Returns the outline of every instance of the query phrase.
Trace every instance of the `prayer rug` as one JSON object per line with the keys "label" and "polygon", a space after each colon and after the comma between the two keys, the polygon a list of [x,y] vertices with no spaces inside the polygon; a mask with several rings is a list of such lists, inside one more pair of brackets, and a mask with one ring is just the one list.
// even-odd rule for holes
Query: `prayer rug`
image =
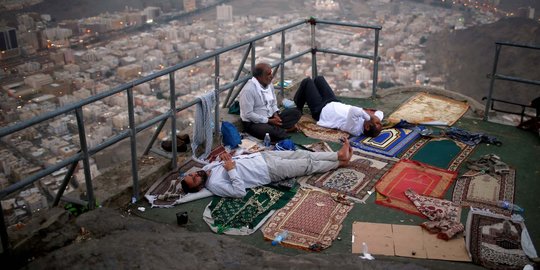
{"label": "prayer rug", "polygon": [[203,198],[209,197],[213,195],[210,191],[205,188],[196,193],[184,193],[181,187],[180,180],[181,173],[190,173],[201,169],[205,165],[194,160],[190,160],[176,170],[172,171],[163,177],[157,180],[148,190],[145,195],[145,197],[150,203],[152,207],[165,208],[169,208],[175,205]]}
{"label": "prayer rug", "polygon": [[478,264],[490,269],[522,269],[527,264],[532,264],[528,257],[536,258],[537,254],[521,216],[517,215],[510,217],[472,208],[469,212],[466,227],[466,246],[471,256],[474,263]]}
{"label": "prayer rug", "polygon": [[444,125],[451,126],[468,110],[469,106],[467,103],[444,97],[432,95],[425,93],[419,93],[404,103],[388,117],[388,121],[392,123],[397,123],[401,120],[405,120],[410,123],[417,124],[425,124]]}
{"label": "prayer rug", "polygon": [[296,190],[283,191],[271,187],[261,186],[246,190],[247,194],[242,198],[225,198],[214,196],[212,202],[207,206],[203,215],[205,221],[213,231],[219,234],[246,235],[253,233],[264,223],[269,216],[271,211],[283,207],[295,194]]}
{"label": "prayer rug", "polygon": [[441,168],[453,171],[457,171],[459,167],[475,149],[475,146],[471,146],[464,143],[446,138],[421,138],[416,142],[400,157],[403,159],[409,159],[421,162]]}
{"label": "prayer rug", "polygon": [[347,167],[342,167],[325,173],[306,176],[299,179],[299,183],[333,192],[337,192],[346,195],[348,199],[355,201],[364,202],[374,190],[375,183],[398,161],[397,159],[371,154],[354,151],[351,161]]}
{"label": "prayer rug", "polygon": [[310,150],[314,152],[333,152],[332,148],[327,143],[323,141],[320,141],[318,142],[306,145],[301,145],[304,147],[308,150]]}
{"label": "prayer rug", "polygon": [[378,137],[368,137],[364,135],[353,137],[349,140],[352,146],[365,151],[381,154],[387,156],[394,157],[398,155],[412,143],[422,135],[416,130],[401,128],[390,128],[388,129],[383,129]]}
{"label": "prayer rug", "polygon": [[462,176],[457,179],[453,194],[453,201],[464,206],[470,206],[476,208],[480,208],[487,209],[493,212],[507,215],[511,215],[511,210],[503,209],[497,205],[498,201],[503,201],[514,202],[515,186],[515,170],[510,168],[509,173],[495,174],[479,172],[472,170],[468,171]]}
{"label": "prayer rug", "polygon": [[414,214],[423,217],[423,216],[406,196],[405,191],[410,189],[421,195],[439,198],[441,198],[457,176],[457,172],[453,171],[449,171],[438,168],[412,160],[402,159],[393,166],[379,181],[375,187],[378,193],[375,203],[402,210],[408,213]]}
{"label": "prayer rug", "polygon": [[342,223],[353,206],[342,200],[337,200],[330,194],[326,192],[315,190],[305,190],[301,189],[289,203],[282,208],[276,211],[261,229],[265,239],[272,240],[281,232],[287,230],[288,234],[287,238],[281,242],[283,245],[307,250],[318,251],[329,247],[342,229]]}
{"label": "prayer rug", "polygon": [[317,125],[315,120],[311,116],[303,115],[297,124],[297,126],[306,136],[317,139],[335,142],[340,142],[340,139],[349,137],[349,133],[339,130],[335,129],[331,129],[323,127]]}

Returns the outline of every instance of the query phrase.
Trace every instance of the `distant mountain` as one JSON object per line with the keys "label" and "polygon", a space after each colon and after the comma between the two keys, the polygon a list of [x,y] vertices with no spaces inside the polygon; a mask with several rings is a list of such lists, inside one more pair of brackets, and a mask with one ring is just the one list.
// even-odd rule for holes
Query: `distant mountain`
{"label": "distant mountain", "polygon": [[[473,27],[467,29],[441,32],[429,37],[426,46],[426,70],[432,76],[446,75],[446,89],[467,95],[481,102],[481,98],[488,95],[490,79],[486,75],[492,73],[495,51],[495,42],[501,41],[540,46],[540,23],[534,20],[518,18],[506,18],[490,24]],[[497,73],[540,81],[540,50],[524,49],[511,49],[505,46],[501,51]],[[540,96],[540,86],[533,86],[497,80],[495,84],[493,97],[523,104],[528,104],[534,98]]]}

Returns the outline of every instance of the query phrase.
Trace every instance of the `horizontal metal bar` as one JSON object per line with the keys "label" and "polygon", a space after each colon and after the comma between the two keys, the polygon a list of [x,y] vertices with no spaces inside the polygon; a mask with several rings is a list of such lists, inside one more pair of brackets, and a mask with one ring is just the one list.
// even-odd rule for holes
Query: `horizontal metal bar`
{"label": "horizontal metal bar", "polygon": [[495,79],[518,82],[528,84],[536,85],[540,85],[540,81],[534,80],[525,79],[517,77],[510,76],[498,74],[495,74]]}
{"label": "horizontal metal bar", "polygon": [[[515,105],[523,107],[535,108],[534,107],[530,105],[522,104],[514,102],[503,100],[499,99],[491,98],[492,101],[495,101],[507,104]],[[483,97],[482,100],[486,100],[487,98],[488,97]]]}
{"label": "horizontal metal bar", "polygon": [[141,124],[137,126],[136,127],[135,129],[137,133],[138,133],[143,130],[162,121],[167,119],[170,115],[170,112],[167,112],[160,115]]}
{"label": "horizontal metal bar", "polygon": [[540,50],[540,46],[532,45],[522,44],[507,42],[494,42],[498,45],[502,45],[516,47],[531,49]]}
{"label": "horizontal metal bar", "polygon": [[374,60],[374,56],[358,54],[345,52],[335,50],[331,49],[319,49],[318,47],[317,51],[319,52],[330,53],[335,54],[348,56],[362,58],[373,60]]}
{"label": "horizontal metal bar", "polygon": [[249,44],[254,41],[282,32],[282,31],[296,27],[307,22],[307,20],[302,20],[260,35],[256,36],[252,38],[232,45],[224,48],[219,49],[209,53],[201,55],[173,66],[128,83],[123,84],[112,89],[98,94],[77,102],[67,105],[56,110],[10,126],[6,127],[0,129],[0,138],[12,133],[16,132],[57,116],[70,112],[78,108],[91,103],[126,90],[135,86],[152,80],[169,74],[178,70],[206,60],[218,55],[235,49]]}
{"label": "horizontal metal bar", "polygon": [[6,189],[0,190],[0,200],[1,200],[10,194],[28,185],[29,185],[43,177],[44,177],[74,162],[77,162],[83,159],[83,155],[80,151],[79,153],[73,155],[66,159],[59,162],[36,173],[7,187]]}
{"label": "horizontal metal bar", "polygon": [[364,25],[349,23],[340,22],[327,20],[322,20],[316,19],[316,23],[323,24],[336,25],[352,27],[366,28],[370,29],[381,30],[382,28],[382,26],[372,25]]}
{"label": "horizontal metal bar", "polygon": [[284,62],[287,62],[293,60],[302,56],[311,52],[311,48],[290,56],[284,59]]}
{"label": "horizontal metal bar", "polygon": [[219,93],[220,93],[228,89],[232,88],[232,87],[243,83],[251,79],[253,77],[250,75],[246,75],[233,82],[226,84],[225,84],[218,89]]}

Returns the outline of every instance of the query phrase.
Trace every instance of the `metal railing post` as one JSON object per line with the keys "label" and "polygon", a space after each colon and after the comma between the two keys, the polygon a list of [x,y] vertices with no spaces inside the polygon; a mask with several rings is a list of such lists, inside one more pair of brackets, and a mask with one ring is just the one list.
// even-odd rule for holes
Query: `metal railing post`
{"label": "metal railing post", "polygon": [[9,243],[7,229],[2,205],[0,202],[0,236],[2,244],[2,251],[3,255],[7,258],[10,254],[11,253],[11,249]]}
{"label": "metal railing post", "polygon": [[491,106],[494,83],[496,75],[499,55],[501,49],[501,45],[500,44],[496,44],[496,48],[494,62],[491,75],[490,84],[488,95],[486,102],[483,120],[487,121],[488,119],[488,115],[490,104]]}
{"label": "metal railing post", "polygon": [[83,167],[85,179],[87,196],[88,206],[91,210],[95,208],[95,200],[93,192],[93,188],[90,169],[89,156],[88,148],[86,139],[86,135],[84,125],[84,121],[82,107],[79,107],[75,110],[76,114],[77,123],[79,134],[79,138],[82,152],[83,156]]}
{"label": "metal railing post", "polygon": [[285,31],[282,31],[281,38],[281,52],[280,67],[281,65],[280,74],[280,83],[281,87],[280,92],[281,99],[283,100],[284,96],[284,81],[285,71],[284,73],[285,65],[285,61],[284,63],[285,55]]}
{"label": "metal railing post", "polygon": [[253,72],[254,69],[256,64],[255,59],[256,56],[255,51],[255,41],[254,41],[250,43],[251,49],[251,65],[250,70],[251,68],[250,72]]}
{"label": "metal railing post", "polygon": [[[138,171],[137,161],[136,136],[136,129],[134,111],[133,88],[127,88],[128,108],[129,125],[130,133],[131,158],[132,177],[133,181],[133,193],[132,202],[138,201],[139,197]],[[173,142],[175,141],[173,137]]]}
{"label": "metal railing post", "polygon": [[214,131],[214,135],[218,135],[220,130],[219,127],[220,127],[219,122],[219,95],[220,75],[219,54],[215,56],[215,76],[214,89],[215,99],[215,114]]}
{"label": "metal railing post", "polygon": [[57,193],[55,197],[54,201],[52,205],[55,206],[56,206],[59,204],[60,200],[63,195],[64,191],[72,177],[75,170],[78,164],[78,160],[77,162],[72,163],[69,168]]}
{"label": "metal railing post", "polygon": [[316,19],[313,17],[312,16],[309,20],[309,22],[311,26],[311,44],[312,64],[312,76],[313,80],[318,74],[317,65],[316,55],[317,51],[315,36],[315,33]]}
{"label": "metal railing post", "polygon": [[380,30],[379,29],[375,29],[375,42],[374,51],[373,62],[374,60],[373,73],[372,92],[372,98],[376,98],[376,91],[378,79],[378,65],[379,59],[378,55],[379,35]]}
{"label": "metal railing post", "polygon": [[170,110],[171,114],[170,118],[171,122],[171,140],[172,154],[172,158],[170,168],[174,170],[177,166],[177,154],[176,131],[176,105],[175,82],[175,77],[174,72],[170,72],[172,73],[169,73],[169,79],[170,101]]}
{"label": "metal railing post", "polygon": [[[234,77],[233,81],[237,81],[241,74],[241,73],[244,68],[245,63],[249,54],[250,53],[252,44],[250,43],[244,54],[241,62]],[[223,108],[229,107],[232,103],[232,101],[230,101],[230,98],[235,88],[234,86],[228,91],[227,96],[225,102],[224,100]]]}

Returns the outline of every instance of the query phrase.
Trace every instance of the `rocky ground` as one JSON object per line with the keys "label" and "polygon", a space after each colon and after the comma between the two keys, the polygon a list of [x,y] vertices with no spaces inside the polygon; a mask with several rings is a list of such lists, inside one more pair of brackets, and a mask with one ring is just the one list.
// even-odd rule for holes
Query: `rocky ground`
{"label": "rocky ground", "polygon": [[211,233],[193,233],[182,227],[162,224],[131,216],[121,209],[101,208],[84,214],[77,218],[70,218],[64,211],[54,210],[56,215],[48,215],[49,219],[40,221],[44,223],[53,223],[57,225],[41,230],[42,238],[36,245],[42,245],[44,253],[37,254],[26,264],[16,266],[12,265],[12,269],[179,269],[407,269],[427,269],[417,265],[404,262],[379,260],[367,261],[360,259],[358,255],[346,254],[325,255],[318,253],[312,253],[296,256],[290,256],[271,253],[243,243],[230,237]]}

